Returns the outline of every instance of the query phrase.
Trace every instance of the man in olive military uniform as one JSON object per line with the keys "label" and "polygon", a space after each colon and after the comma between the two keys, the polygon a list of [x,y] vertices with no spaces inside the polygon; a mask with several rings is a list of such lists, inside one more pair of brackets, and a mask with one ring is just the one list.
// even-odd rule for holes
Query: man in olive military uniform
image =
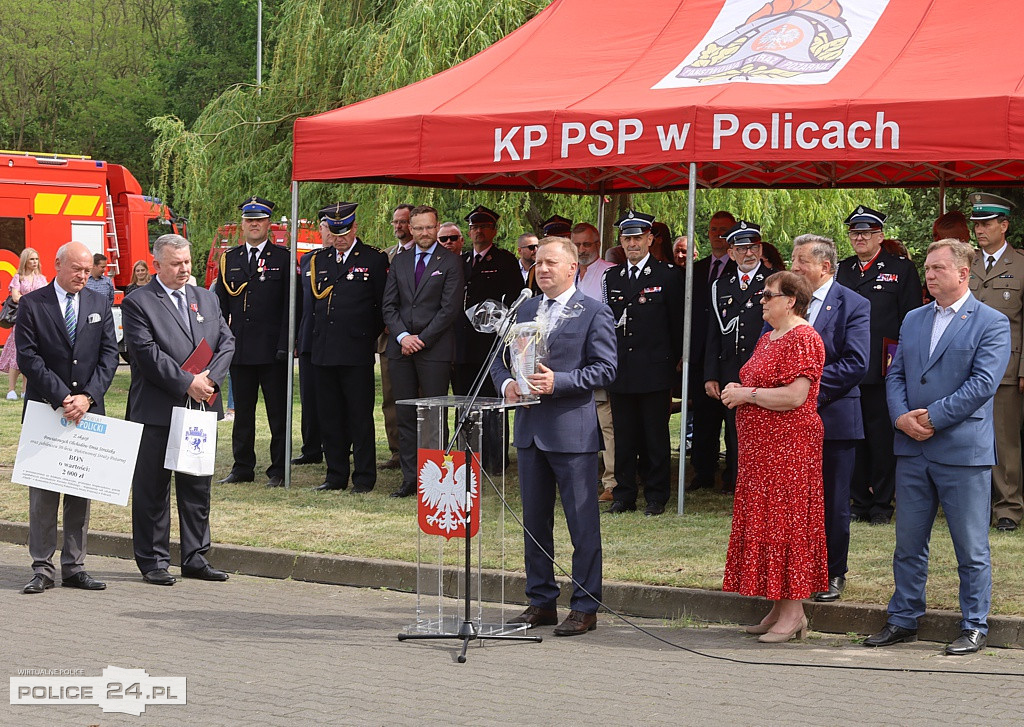
{"label": "man in olive military uniform", "polygon": [[1006,199],[989,193],[972,193],[969,198],[973,208],[970,219],[973,223],[979,249],[972,266],[969,287],[974,297],[1004,314],[1010,320],[1011,346],[1009,363],[995,394],[993,415],[995,431],[997,462],[992,471],[993,488],[992,509],[996,528],[1001,531],[1014,531],[1020,525],[1024,504],[1022,497],[1021,454],[1022,396],[1024,389],[1024,360],[1021,355],[1024,326],[1024,254],[1009,245],[1006,239],[1012,203]]}
{"label": "man in olive military uniform", "polygon": [[616,379],[608,388],[611,401],[615,447],[615,477],[614,500],[607,513],[619,513],[636,510],[637,475],[643,483],[647,516],[662,515],[670,495],[670,448],[669,421],[672,385],[677,378],[676,367],[681,358],[683,326],[683,284],[673,266],[656,260],[650,253],[652,216],[631,210],[616,223],[627,261],[606,271],[604,279],[604,297],[615,318],[618,364]]}
{"label": "man in olive military uniform", "polygon": [[[729,255],[737,268],[712,282],[708,328],[704,365],[704,392],[712,398],[720,401],[722,387],[731,382],[739,382],[739,371],[752,354],[764,325],[761,300],[766,278],[775,271],[761,263],[761,241],[760,226],[742,219],[725,234],[729,245]],[[726,468],[723,478],[722,492],[729,493],[735,490],[738,444],[734,408],[726,411]]]}
{"label": "man in olive military uniform", "polygon": [[[497,233],[498,213],[482,205],[478,205],[464,218],[468,223],[472,249],[462,255],[465,284],[464,311],[488,299],[511,305],[524,287],[518,260],[512,253],[498,247],[493,243]],[[467,316],[461,315],[457,323],[456,334],[457,348],[452,389],[456,395],[469,395],[473,383],[485,361],[497,334],[476,332]],[[501,445],[505,416],[505,411],[485,413],[481,461],[487,472],[501,472],[508,457]],[[486,397],[498,397],[489,376],[485,376],[479,395]]]}
{"label": "man in olive military uniform", "polygon": [[907,313],[923,304],[921,280],[915,265],[906,257],[890,253],[883,249],[885,214],[861,205],[845,219],[850,242],[855,254],[838,263],[837,282],[858,293],[871,302],[868,370],[860,386],[865,438],[858,443],[857,463],[851,485],[852,517],[876,525],[888,524],[892,518],[895,484],[894,427],[889,414],[884,377],[888,362],[899,339],[900,328]]}
{"label": "man in olive military uniform", "polygon": [[220,302],[222,313],[235,337],[235,349],[230,371],[235,403],[235,417],[232,434],[233,465],[230,473],[220,483],[253,482],[257,459],[255,451],[255,415],[259,392],[262,391],[271,437],[270,448],[271,462],[267,469],[268,487],[284,487],[285,461],[287,367],[292,359],[287,345],[290,277],[294,275],[288,250],[271,242],[268,236],[274,203],[253,195],[240,205],[243,243],[225,252],[220,261],[220,278],[215,290]]}
{"label": "man in olive military uniform", "polygon": [[[354,493],[365,493],[372,490],[376,481],[374,418],[373,414],[375,395],[374,368],[377,338],[384,329],[382,302],[388,269],[387,255],[359,241],[356,235],[356,203],[339,202],[319,211],[320,231],[326,247],[313,255],[310,264],[310,282],[313,304],[312,362],[316,381],[321,433],[327,465],[326,481],[316,489],[320,491],[347,489],[350,472]],[[349,453],[351,448],[352,465],[350,470]]]}

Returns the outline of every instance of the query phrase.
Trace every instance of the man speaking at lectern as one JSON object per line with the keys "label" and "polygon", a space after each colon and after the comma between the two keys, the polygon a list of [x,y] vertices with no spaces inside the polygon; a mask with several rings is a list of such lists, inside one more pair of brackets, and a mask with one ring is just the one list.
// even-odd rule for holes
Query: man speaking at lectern
{"label": "man speaking at lectern", "polygon": [[519,402],[521,395],[539,394],[539,402],[516,410],[513,445],[517,448],[525,543],[526,593],[530,607],[508,623],[525,623],[530,627],[557,624],[556,602],[560,592],[554,577],[553,508],[558,488],[574,548],[572,563],[573,591],[568,618],[553,631],[556,636],[580,635],[596,628],[596,614],[601,596],[602,568],[599,514],[597,498],[598,453],[601,443],[593,391],[610,385],[616,374],[616,348],[613,319],[607,306],[576,291],[574,281],[578,265],[577,249],[567,238],[548,237],[541,240],[536,259],[536,280],[543,294],[529,300],[518,310],[517,321],[547,321],[547,362],[538,364],[538,372],[526,378],[532,391],[522,392],[509,370],[505,349],[491,367],[492,380],[507,402]]}

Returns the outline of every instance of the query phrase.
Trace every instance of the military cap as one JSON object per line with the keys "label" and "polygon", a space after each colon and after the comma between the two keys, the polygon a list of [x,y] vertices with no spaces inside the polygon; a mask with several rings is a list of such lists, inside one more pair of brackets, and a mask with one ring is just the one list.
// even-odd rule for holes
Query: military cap
{"label": "military cap", "polygon": [[655,218],[654,216],[635,211],[636,210],[630,210],[614,224],[619,228],[620,235],[627,236],[640,235],[650,230]]}
{"label": "military cap", "polygon": [[568,237],[571,232],[573,221],[558,215],[553,215],[542,223],[542,231],[544,236],[557,236]]}
{"label": "military cap", "polygon": [[972,193],[969,197],[972,207],[970,221],[980,221],[1009,217],[1013,203],[1002,197],[988,193]]}
{"label": "military cap", "polygon": [[761,228],[756,224],[748,221],[740,220],[736,225],[731,228],[725,236],[728,243],[734,246],[750,245],[759,244],[761,241]]}
{"label": "military cap", "polygon": [[272,202],[257,196],[252,196],[237,207],[242,211],[242,219],[256,219],[269,218],[276,205]]}
{"label": "military cap", "polygon": [[859,205],[844,221],[850,230],[881,230],[888,215],[872,209],[863,205]]}
{"label": "military cap", "polygon": [[469,212],[464,219],[471,224],[496,224],[501,215],[483,205],[477,205],[474,209]]}
{"label": "military cap", "polygon": [[341,235],[350,231],[355,222],[355,211],[358,205],[357,203],[339,202],[321,209],[317,215],[319,221],[326,223],[330,232],[336,235]]}

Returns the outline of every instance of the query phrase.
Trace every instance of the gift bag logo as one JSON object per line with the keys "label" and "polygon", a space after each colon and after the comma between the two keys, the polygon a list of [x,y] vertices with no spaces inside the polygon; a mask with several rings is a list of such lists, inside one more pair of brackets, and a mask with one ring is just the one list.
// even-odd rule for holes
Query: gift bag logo
{"label": "gift bag logo", "polygon": [[207,441],[207,436],[206,432],[203,428],[194,426],[187,429],[185,435],[185,442],[189,445],[191,454],[202,454],[204,450],[204,446]]}

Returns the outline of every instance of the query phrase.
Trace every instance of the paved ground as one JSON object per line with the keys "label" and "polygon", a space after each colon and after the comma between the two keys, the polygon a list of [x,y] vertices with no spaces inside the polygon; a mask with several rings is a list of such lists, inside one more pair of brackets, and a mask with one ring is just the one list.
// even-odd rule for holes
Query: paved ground
{"label": "paved ground", "polygon": [[[672,627],[648,620],[640,623],[662,637],[703,654],[674,649],[603,614],[597,632],[561,640],[540,628],[544,643],[471,645],[467,664],[458,664],[456,642],[399,643],[395,636],[415,617],[414,595],[240,576],[223,583],[183,581],[168,589],[144,584],[129,560],[89,556],[89,572],[109,583],[106,592],[88,593],[59,587],[35,597],[18,593],[30,576],[26,548],[0,543],[0,670],[13,677],[25,669],[81,670],[81,678],[99,677],[106,666],[145,670],[154,678],[187,677],[187,705],[150,705],[142,716],[106,713],[97,704],[0,706],[1,725],[303,725],[526,724],[733,725],[870,724],[874,725],[1017,724],[1024,722],[1024,651],[991,649],[973,657],[954,659],[941,656],[938,644],[920,643],[873,651],[842,637],[812,635],[806,643],[768,647],[730,627]],[[819,665],[936,670],[935,674],[814,668]],[[737,664],[729,659],[798,665]],[[950,669],[990,673],[953,675]]]}

